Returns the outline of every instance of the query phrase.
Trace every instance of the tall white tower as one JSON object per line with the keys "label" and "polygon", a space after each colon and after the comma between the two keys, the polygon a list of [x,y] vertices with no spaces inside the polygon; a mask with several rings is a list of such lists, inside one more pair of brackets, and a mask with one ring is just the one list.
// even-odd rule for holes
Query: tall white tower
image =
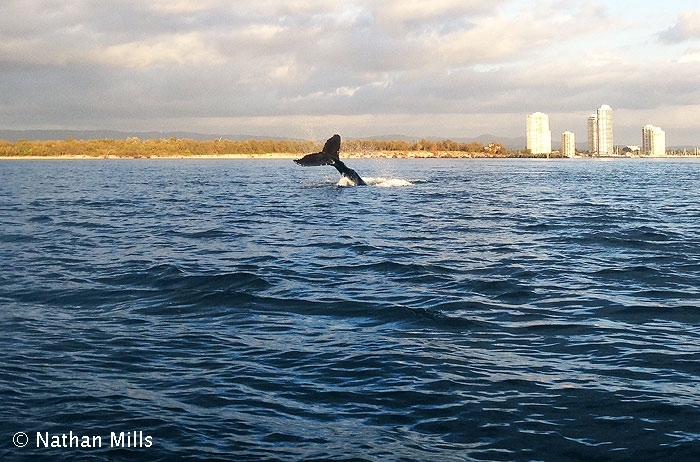
{"label": "tall white tower", "polygon": [[651,125],[646,125],[642,130],[642,154],[657,157],[666,155],[666,147],[665,132],[659,127]]}
{"label": "tall white tower", "polygon": [[609,156],[614,154],[613,117],[613,109],[608,105],[603,105],[601,108],[597,110],[598,146],[597,153],[602,156]]}
{"label": "tall white tower", "polygon": [[549,126],[549,120],[548,115],[540,112],[536,112],[527,116],[526,123],[527,127],[527,149],[533,154],[550,154],[552,150],[551,132]]}
{"label": "tall white tower", "polygon": [[575,134],[571,132],[567,131],[562,134],[562,154],[567,157],[575,157],[576,153],[576,149]]}

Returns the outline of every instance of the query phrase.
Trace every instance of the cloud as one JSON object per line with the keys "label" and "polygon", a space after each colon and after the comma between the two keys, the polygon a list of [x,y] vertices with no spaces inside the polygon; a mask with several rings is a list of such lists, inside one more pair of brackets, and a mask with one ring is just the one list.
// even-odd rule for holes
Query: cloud
{"label": "cloud", "polygon": [[660,34],[660,38],[663,43],[674,44],[689,41],[700,40],[700,9],[688,10],[681,13],[676,24]]}
{"label": "cloud", "polygon": [[216,1],[199,0],[195,2],[187,0],[150,0],[148,8],[154,12],[169,15],[174,15],[191,14],[211,10],[222,4]]}
{"label": "cloud", "polygon": [[192,32],[187,34],[159,36],[148,40],[138,41],[108,46],[103,49],[97,49],[92,52],[94,61],[105,65],[130,68],[143,68],[158,65],[174,64],[180,66],[184,65],[213,64],[220,64],[224,62],[224,58],[214,49],[205,44],[200,34]]}
{"label": "cloud", "polygon": [[679,63],[683,64],[700,63],[700,47],[696,47],[687,50],[679,59]]}
{"label": "cloud", "polygon": [[[700,40],[700,9],[676,13],[677,24],[662,33],[663,45],[651,27],[633,24],[607,3],[595,0],[543,0],[534,4],[517,0],[412,0],[377,2],[370,0],[264,0],[234,3],[224,0],[116,0],[108,4],[79,0],[5,0],[0,3],[0,102],[0,126],[19,128],[62,125],[81,128],[117,128],[145,123],[156,130],[201,127],[248,123],[253,128],[286,126],[296,118],[302,124],[321,124],[324,119],[377,131],[383,119],[388,129],[425,127],[422,136],[464,123],[477,130],[487,121],[509,123],[537,110],[564,114],[587,113],[606,102],[617,108],[648,110],[670,104],[683,106],[700,97],[695,78],[700,68],[700,50],[692,43],[684,51],[667,45]],[[520,135],[520,121],[513,130]]]}

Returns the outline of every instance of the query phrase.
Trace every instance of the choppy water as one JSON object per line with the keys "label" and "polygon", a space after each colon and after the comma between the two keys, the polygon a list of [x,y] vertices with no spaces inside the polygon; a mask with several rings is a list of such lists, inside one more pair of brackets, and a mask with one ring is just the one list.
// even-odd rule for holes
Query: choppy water
{"label": "choppy water", "polygon": [[[700,162],[689,160],[544,161],[500,160],[347,161],[370,182],[370,187],[337,187],[333,168],[299,168],[289,161],[198,160],[126,161],[6,161],[0,163],[0,459],[93,460],[443,460],[699,460],[700,439]],[[36,437],[69,434],[102,438],[102,448],[46,448]],[[111,432],[133,438],[130,448],[111,448]],[[16,432],[26,432],[26,448],[12,444]]]}

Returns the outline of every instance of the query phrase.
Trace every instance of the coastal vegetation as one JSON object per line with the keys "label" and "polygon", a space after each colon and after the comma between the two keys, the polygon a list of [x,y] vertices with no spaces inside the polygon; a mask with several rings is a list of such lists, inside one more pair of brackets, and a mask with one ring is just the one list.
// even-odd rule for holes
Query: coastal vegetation
{"label": "coastal vegetation", "polygon": [[[112,158],[194,157],[292,157],[321,150],[323,142],[295,140],[253,140],[237,141],[220,139],[207,141],[174,138],[141,140],[137,138],[90,140],[77,140],[70,137],[64,140],[44,141],[21,140],[14,142],[0,140],[0,157],[19,158],[61,157]],[[478,142],[460,143],[449,140],[436,141],[423,139],[412,142],[394,140],[345,139],[340,154],[346,157],[390,157],[394,158],[453,157],[535,157],[527,151],[512,151],[498,143],[483,144]]]}

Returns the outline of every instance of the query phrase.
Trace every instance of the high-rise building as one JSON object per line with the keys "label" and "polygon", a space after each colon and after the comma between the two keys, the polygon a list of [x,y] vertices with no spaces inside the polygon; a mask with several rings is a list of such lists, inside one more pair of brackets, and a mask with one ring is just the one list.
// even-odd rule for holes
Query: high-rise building
{"label": "high-rise building", "polygon": [[613,117],[613,109],[608,105],[604,105],[597,110],[596,114],[591,115],[588,119],[588,130],[589,152],[594,155],[607,156],[614,154]]}
{"label": "high-rise building", "polygon": [[550,154],[552,150],[551,133],[549,126],[549,120],[548,115],[540,112],[536,112],[527,116],[526,122],[527,128],[527,149],[533,154]]}
{"label": "high-rise building", "polygon": [[642,130],[642,154],[657,157],[666,155],[666,147],[665,132],[659,127],[651,125],[645,125]]}
{"label": "high-rise building", "polygon": [[613,109],[608,105],[602,105],[597,112],[598,138],[598,154],[602,156],[609,156],[614,154],[613,120]]}
{"label": "high-rise building", "polygon": [[588,136],[589,154],[594,155],[598,154],[598,133],[597,114],[592,114],[588,119]]}
{"label": "high-rise building", "polygon": [[576,151],[575,134],[571,132],[567,131],[562,134],[562,154],[566,157],[575,157]]}

